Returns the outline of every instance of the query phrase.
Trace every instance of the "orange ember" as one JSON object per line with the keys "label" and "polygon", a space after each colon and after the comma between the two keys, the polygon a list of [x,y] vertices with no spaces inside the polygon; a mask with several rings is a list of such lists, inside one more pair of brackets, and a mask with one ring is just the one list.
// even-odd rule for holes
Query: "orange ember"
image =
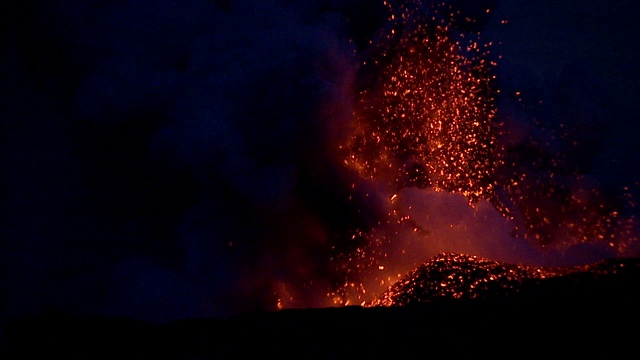
{"label": "orange ember", "polygon": [[[397,9],[388,4],[390,12],[390,28],[377,48],[377,55],[369,66],[382,69],[380,76],[360,92],[358,107],[354,114],[354,133],[345,148],[348,152],[346,163],[364,176],[390,182],[397,190],[406,186],[430,187],[437,191],[461,193],[471,200],[488,197],[493,189],[492,175],[499,161],[495,148],[495,130],[492,121],[496,112],[491,90],[490,64],[483,57],[487,47],[472,40],[452,39],[447,20],[436,18],[437,13],[447,9],[433,8],[433,19],[424,19],[425,14],[403,6]],[[419,1],[414,7],[420,8]]]}
{"label": "orange ember", "polygon": [[[619,206],[609,204],[597,190],[580,183],[581,175],[562,163],[561,156],[553,157],[543,164],[520,159],[517,151],[509,151],[498,139],[507,132],[497,123],[496,86],[493,71],[496,64],[488,58],[491,43],[480,43],[478,34],[463,33],[453,29],[450,23],[458,14],[444,3],[429,6],[417,1],[399,1],[394,5],[385,1],[389,14],[387,27],[371,45],[361,66],[360,91],[354,112],[350,136],[341,146],[345,166],[358,174],[369,189],[365,196],[378,199],[386,213],[372,228],[354,231],[351,250],[337,254],[332,260],[344,279],[335,289],[326,294],[334,305],[365,305],[434,253],[440,251],[463,252],[503,261],[508,260],[517,263],[542,263],[545,249],[562,254],[571,246],[587,242],[622,253],[636,238],[637,226],[635,217],[620,216]],[[575,188],[560,188],[551,178],[568,170],[564,176],[575,180]]]}
{"label": "orange ember", "polygon": [[401,2],[396,6],[386,2],[389,13],[388,27],[372,47],[375,54],[362,63],[363,79],[370,73],[372,79],[362,85],[353,119],[352,134],[341,148],[345,153],[345,164],[363,177],[389,188],[392,193],[388,198],[392,206],[387,219],[379,223],[380,227],[366,233],[359,231],[352,238],[363,243],[352,254],[338,254],[336,261],[348,276],[337,291],[327,294],[336,305],[364,304],[382,290],[394,283],[407,271],[424,259],[414,258],[404,250],[421,244],[406,244],[404,232],[408,232],[422,243],[427,229],[413,222],[411,217],[394,204],[403,188],[419,188],[462,195],[470,205],[481,199],[491,199],[495,190],[494,173],[501,164],[501,156],[496,141],[497,128],[494,123],[496,112],[491,68],[494,64],[487,60],[489,44],[481,44],[467,35],[454,36],[449,21],[457,15],[447,4],[433,5],[427,12],[419,0],[409,6]]}

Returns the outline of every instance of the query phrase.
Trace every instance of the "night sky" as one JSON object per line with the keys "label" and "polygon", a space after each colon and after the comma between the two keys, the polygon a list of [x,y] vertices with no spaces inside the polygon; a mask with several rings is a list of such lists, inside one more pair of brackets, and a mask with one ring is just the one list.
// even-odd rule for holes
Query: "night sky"
{"label": "night sky", "polygon": [[[487,59],[494,61],[496,122],[503,130],[496,139],[506,163],[494,173],[498,189],[493,198],[480,200],[473,212],[461,195],[408,186],[388,194],[388,188],[349,169],[338,146],[348,139],[359,93],[381,74],[377,68],[362,65],[376,56],[382,33],[389,30],[388,10],[381,1],[201,0],[27,0],[0,4],[1,177],[0,308],[3,317],[57,310],[83,315],[129,317],[161,322],[192,317],[223,317],[245,311],[272,310],[280,303],[293,307],[329,306],[326,293],[347,280],[360,281],[339,263],[382,233],[399,235],[385,250],[411,249],[413,259],[391,271],[404,271],[442,250],[472,252],[497,260],[549,265],[584,263],[610,257],[640,257],[639,228],[636,224],[640,152],[640,69],[636,44],[640,6],[632,0],[598,1],[445,0],[454,12],[450,32],[493,44]],[[415,225],[430,234],[419,243],[385,224],[390,194],[402,204],[410,204]],[[416,7],[417,20],[439,17],[428,1],[391,1]],[[515,208],[519,231],[503,223],[497,207]],[[523,186],[513,187],[514,176],[524,174]],[[464,223],[464,230],[447,230]]]}

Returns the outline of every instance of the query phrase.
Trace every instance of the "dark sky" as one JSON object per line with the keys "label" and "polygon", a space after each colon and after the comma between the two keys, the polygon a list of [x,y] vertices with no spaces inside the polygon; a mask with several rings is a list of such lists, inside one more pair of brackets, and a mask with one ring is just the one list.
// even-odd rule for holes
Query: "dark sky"
{"label": "dark sky", "polygon": [[[56,309],[83,315],[123,316],[162,321],[198,316],[225,316],[242,311],[272,309],[280,298],[290,298],[289,306],[325,306],[321,295],[348,277],[330,259],[353,250],[352,233],[375,230],[386,208],[378,202],[389,195],[344,166],[336,145],[346,137],[363,76],[360,65],[372,56],[379,34],[388,27],[386,8],[378,1],[143,0],[25,1],[0,4],[0,46],[2,224],[0,302],[5,317]],[[446,239],[447,210],[474,229],[461,231],[466,243],[429,245],[421,257],[442,250],[476,251],[498,259],[552,264],[590,261],[605,257],[638,255],[634,202],[637,195],[640,125],[637,39],[640,8],[634,1],[453,1],[446,2],[462,13],[451,31],[493,42],[491,57],[496,60],[498,120],[508,129],[498,141],[505,146],[508,166],[496,175],[504,182],[514,174],[526,173],[532,184],[510,193],[523,217],[534,211],[532,232],[552,244],[560,242],[553,226],[597,213],[593,219],[583,222],[585,240],[546,255],[524,253],[539,250],[540,243],[510,245],[514,239],[503,229],[490,231],[496,211],[487,203],[482,204],[486,222],[471,220],[458,196],[408,189],[399,197],[422,208],[418,222]],[[576,201],[588,207],[584,212],[571,212]],[[428,15],[430,1],[424,1],[420,11]],[[597,238],[610,235],[615,247]]]}

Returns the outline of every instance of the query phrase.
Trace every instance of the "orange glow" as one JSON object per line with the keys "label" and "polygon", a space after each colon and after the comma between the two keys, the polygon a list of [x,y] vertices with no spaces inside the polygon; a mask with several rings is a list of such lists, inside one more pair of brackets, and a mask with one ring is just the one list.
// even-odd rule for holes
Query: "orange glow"
{"label": "orange glow", "polygon": [[462,254],[442,253],[413,270],[371,302],[365,306],[396,306],[414,303],[435,301],[439,299],[475,299],[500,295],[512,295],[521,291],[523,283],[534,284],[546,279],[583,272],[594,274],[616,273],[624,269],[624,263],[609,263],[602,261],[586,265],[558,267],[541,267],[517,265],[499,262],[476,256]]}
{"label": "orange glow", "polygon": [[[448,24],[444,22],[424,22],[421,15],[406,7],[395,9],[389,4],[391,29],[375,63],[387,64],[379,78],[360,93],[358,107],[354,114],[353,134],[344,148],[349,150],[345,162],[364,177],[388,181],[398,188],[407,186],[430,187],[437,191],[460,193],[472,200],[489,197],[493,189],[492,174],[500,162],[495,151],[495,130],[492,121],[496,112],[490,86],[491,75],[483,56],[483,46],[471,40],[465,43],[451,38]],[[400,23],[397,18],[411,23]]]}
{"label": "orange glow", "polygon": [[[356,230],[350,240],[358,244],[356,252],[336,255],[335,264],[346,272],[345,282],[327,294],[334,305],[370,304],[377,295],[393,286],[409,285],[411,279],[401,278],[428,259],[423,256],[439,249],[461,249],[470,254],[490,253],[505,260],[520,256],[515,263],[534,262],[524,250],[563,252],[574,245],[588,242],[605,244],[620,254],[636,239],[637,219],[620,216],[616,208],[609,206],[598,190],[574,173],[564,174],[557,172],[561,159],[552,158],[549,164],[534,164],[537,171],[528,171],[529,162],[519,169],[517,159],[507,162],[507,153],[496,141],[505,129],[496,122],[497,109],[495,97],[500,91],[495,85],[496,76],[492,72],[497,63],[488,59],[490,43],[482,44],[470,34],[454,37],[446,16],[432,16],[452,13],[447,4],[435,4],[426,14],[421,0],[416,0],[411,8],[403,1],[397,8],[385,1],[389,11],[388,28],[372,50],[376,55],[362,63],[363,78],[370,80],[362,85],[353,114],[350,136],[338,147],[343,151],[342,162],[366,181],[374,182],[384,189],[381,197],[387,217],[378,221],[378,226],[366,231]],[[557,271],[517,265],[504,274],[495,274],[474,282],[460,274],[437,284],[443,291],[454,291],[453,283],[465,282],[473,290],[504,277],[541,279],[558,275]],[[562,189],[562,194],[549,178],[570,177],[576,181],[575,189]],[[527,98],[520,90],[510,94],[518,99]],[[480,258],[473,258],[474,263],[490,265]],[[492,250],[494,245],[503,245],[506,249]],[[453,210],[445,216],[446,206]]]}
{"label": "orange glow", "polygon": [[[456,193],[465,196],[470,204],[482,199],[490,199],[495,188],[493,178],[494,171],[501,163],[500,154],[495,143],[497,129],[493,123],[496,113],[492,89],[491,62],[485,60],[489,48],[469,38],[451,38],[449,25],[446,20],[426,19],[426,13],[419,13],[422,3],[417,0],[412,8],[402,4],[397,8],[386,2],[389,12],[389,29],[376,49],[378,54],[372,61],[362,62],[363,72],[372,67],[376,78],[360,91],[352,126],[352,134],[340,148],[344,150],[344,163],[364,178],[388,185],[393,192],[389,198],[391,210],[380,228],[368,234],[354,233],[354,239],[367,238],[365,245],[353,254],[338,260],[345,261],[348,275],[360,279],[358,284],[348,282],[330,295],[334,304],[365,303],[416,265],[415,257],[421,252],[407,251],[400,241],[404,225],[409,224],[410,235],[423,241],[427,230],[415,224],[405,210],[398,207],[399,190],[408,187],[426,188],[438,192]],[[432,15],[454,13],[446,5],[438,4],[431,8]],[[371,269],[378,269],[371,275]]]}

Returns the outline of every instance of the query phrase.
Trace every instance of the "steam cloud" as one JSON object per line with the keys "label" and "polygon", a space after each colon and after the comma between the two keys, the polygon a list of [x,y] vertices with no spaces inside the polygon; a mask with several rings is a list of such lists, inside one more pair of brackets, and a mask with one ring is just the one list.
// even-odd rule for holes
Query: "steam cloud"
{"label": "steam cloud", "polygon": [[[613,256],[637,256],[637,243],[620,238],[624,254],[602,244],[580,243],[543,257],[537,243],[513,237],[513,227],[490,202],[483,200],[472,210],[461,195],[405,187],[391,205],[386,188],[345,169],[335,146],[345,137],[358,93],[360,62],[370,56],[369,42],[386,23],[385,7],[368,1],[204,0],[172,1],[30,1],[2,5],[2,111],[3,217],[2,268],[3,316],[40,312],[49,307],[74,313],[132,317],[160,321],[199,316],[225,316],[242,311],[274,308],[278,304],[304,307],[329,305],[325,293],[347,275],[333,263],[336,254],[353,252],[353,231],[397,235],[397,243],[386,250],[412,249],[413,259],[401,257],[392,271],[403,271],[400,260],[410,265],[442,250],[475,252],[498,260],[543,263],[569,263]],[[630,115],[618,112],[606,85],[584,84],[594,71],[583,65],[570,66],[560,76],[543,80],[509,63],[499,68],[503,96],[499,100],[498,120],[506,124],[502,140],[515,167],[500,176],[526,173],[542,179],[522,193],[516,208],[525,211],[536,202],[536,185],[559,186],[587,202],[604,203],[621,218],[634,219],[635,209],[618,190],[637,179],[637,169],[617,175],[618,167],[606,167],[624,151],[628,140],[608,124]],[[412,229],[378,226],[391,207],[408,208],[416,227],[428,231],[430,242],[417,242]],[[497,2],[450,2],[479,20],[472,25],[459,19],[455,31],[477,31],[489,21],[483,9],[497,8]],[[633,222],[622,222],[614,230],[632,237],[636,230]],[[565,158],[563,164],[537,164],[530,159],[555,159],[558,154]],[[572,205],[558,200],[548,212]],[[550,168],[557,176],[549,184],[547,177]]]}

